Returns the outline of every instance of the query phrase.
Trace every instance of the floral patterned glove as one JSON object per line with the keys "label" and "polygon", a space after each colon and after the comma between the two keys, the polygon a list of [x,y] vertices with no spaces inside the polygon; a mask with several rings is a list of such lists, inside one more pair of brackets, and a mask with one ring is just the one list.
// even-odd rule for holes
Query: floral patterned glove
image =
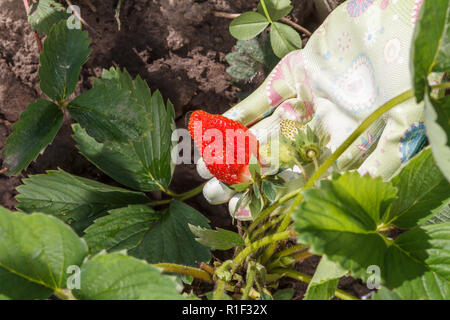
{"label": "floral patterned glove", "polygon": [[[260,141],[264,143],[264,137],[258,135],[258,129],[266,129],[270,133],[279,131],[281,122],[286,119],[308,124],[313,130],[329,137],[326,147],[333,153],[367,116],[389,100],[410,89],[412,82],[409,67],[409,57],[413,31],[423,0],[349,0],[334,10],[311,38],[304,49],[291,53],[282,59],[263,84],[250,96],[223,115],[250,127]],[[338,170],[357,170],[362,174],[366,173],[388,179],[397,171],[400,166],[418,152],[426,141],[423,119],[424,107],[411,99],[393,109],[371,126],[340,158],[336,164]],[[234,212],[238,197],[233,196],[235,192],[214,178],[204,186],[204,197],[213,204],[225,203],[230,200],[230,212]],[[198,166],[199,173],[205,178],[211,178],[202,162]],[[235,217],[242,220],[251,219],[248,211],[243,210]]]}

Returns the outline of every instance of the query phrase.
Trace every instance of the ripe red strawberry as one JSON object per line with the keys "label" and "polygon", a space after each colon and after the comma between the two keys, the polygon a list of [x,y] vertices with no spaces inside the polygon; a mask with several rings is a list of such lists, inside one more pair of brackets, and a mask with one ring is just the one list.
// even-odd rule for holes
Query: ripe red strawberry
{"label": "ripe red strawberry", "polygon": [[251,176],[248,167],[252,154],[259,160],[258,153],[259,143],[254,135],[249,131],[247,127],[236,121],[231,120],[223,116],[210,114],[199,109],[191,114],[188,127],[190,133],[194,140],[195,144],[199,150],[208,169],[218,180],[230,184],[236,184],[251,181]]}

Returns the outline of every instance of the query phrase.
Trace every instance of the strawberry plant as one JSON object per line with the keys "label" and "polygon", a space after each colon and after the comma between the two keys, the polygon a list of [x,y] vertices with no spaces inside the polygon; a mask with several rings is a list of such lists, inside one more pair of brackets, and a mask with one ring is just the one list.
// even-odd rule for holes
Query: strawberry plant
{"label": "strawberry plant", "polygon": [[240,40],[247,40],[252,39],[262,33],[266,28],[270,26],[270,40],[273,51],[280,59],[290,52],[301,48],[302,44],[301,37],[294,28],[286,24],[286,20],[282,21],[293,9],[290,0],[261,0],[258,6],[258,12],[247,12],[240,15],[231,22],[230,27],[230,32],[233,37]]}
{"label": "strawberry plant", "polygon": [[[0,299],[45,299],[53,295],[62,299],[225,299],[259,300],[292,299],[294,291],[280,288],[280,279],[289,278],[309,284],[304,299],[328,300],[335,297],[352,301],[358,298],[338,288],[339,279],[348,275],[361,279],[373,290],[373,299],[450,299],[450,229],[449,214],[450,194],[449,97],[446,93],[450,83],[430,84],[429,74],[450,72],[449,44],[450,0],[425,0],[415,30],[411,58],[413,88],[388,101],[367,117],[331,155],[324,150],[328,137],[296,121],[282,121],[278,171],[297,164],[304,169],[303,187],[290,190],[279,197],[277,191],[286,187],[286,181],[272,174],[274,169],[265,160],[273,155],[270,150],[260,150],[258,138],[241,123],[222,116],[196,111],[190,115],[188,129],[210,173],[243,195],[234,206],[237,211],[248,206],[251,212],[251,221],[239,221],[238,232],[210,227],[208,219],[184,201],[200,193],[203,185],[180,195],[169,189],[175,167],[171,155],[177,153],[174,106],[157,91],[152,92],[144,80],[118,68],[104,70],[91,89],[78,95],[74,93],[81,69],[90,56],[88,32],[69,28],[61,6],[51,1],[40,1],[30,21],[38,35],[46,34],[39,67],[40,87],[49,99],[39,99],[29,105],[15,125],[4,152],[5,162],[11,175],[22,171],[52,142],[61,127],[65,111],[74,120],[73,137],[81,154],[123,187],[112,186],[74,175],[59,169],[26,178],[17,189],[17,213],[0,207]],[[401,167],[391,179],[385,180],[351,171],[339,172],[332,167],[336,161],[362,133],[386,113],[411,98],[425,103],[427,135],[431,143]],[[291,47],[277,47],[286,33],[277,21],[291,11],[290,1],[261,1],[259,13],[248,14],[232,24],[231,31],[251,39],[271,24],[272,47],[282,57]],[[313,277],[296,271],[294,264],[314,255],[322,257]],[[211,259],[211,250],[230,250],[230,260]],[[194,293],[188,285],[194,280],[206,283],[204,289]],[[153,190],[165,193],[164,200],[152,199]]]}
{"label": "strawberry plant", "polygon": [[266,76],[271,72],[279,60],[274,54],[270,46],[270,44],[267,38],[262,36],[262,35],[249,40],[238,40],[235,47],[234,45],[233,51],[226,56],[226,60],[231,66],[227,68],[227,72],[237,83],[244,82],[249,82],[260,73]]}

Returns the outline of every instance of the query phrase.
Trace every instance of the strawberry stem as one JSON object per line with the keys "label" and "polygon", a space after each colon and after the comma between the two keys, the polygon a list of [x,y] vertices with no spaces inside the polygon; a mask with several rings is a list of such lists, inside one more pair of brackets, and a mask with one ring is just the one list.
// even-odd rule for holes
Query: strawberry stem
{"label": "strawberry stem", "polygon": [[270,16],[266,5],[264,0],[261,0],[260,2],[262,6],[264,12],[269,22],[272,24],[273,22]]}
{"label": "strawberry stem", "polygon": [[450,89],[450,82],[446,82],[444,83],[438,84],[431,86],[431,89]]}
{"label": "strawberry stem", "polygon": [[[300,262],[310,257],[314,256],[315,255],[306,249],[303,250],[298,252],[293,253],[289,256],[285,256],[275,260],[267,266],[267,270],[269,270],[280,267],[291,265],[295,263]],[[284,260],[288,259],[288,261],[287,262]]]}
{"label": "strawberry stem", "polygon": [[306,183],[309,179],[305,169],[301,163],[297,160],[294,157],[294,161],[295,165],[296,165],[301,169],[303,176],[305,180]]}
{"label": "strawberry stem", "polygon": [[316,155],[316,153],[312,150],[308,152],[308,157],[309,157],[313,160],[316,172],[319,168],[319,166],[318,161]]}
{"label": "strawberry stem", "polygon": [[225,291],[226,287],[226,281],[222,280],[218,280],[216,283],[216,288],[213,295],[213,300],[221,300],[223,299],[223,295]]}
{"label": "strawberry stem", "polygon": [[[33,31],[37,44],[38,44],[39,52],[43,52],[43,45],[41,40],[37,32],[38,31]],[[27,17],[28,19],[28,14],[30,13],[30,9],[29,5],[28,0],[23,0],[24,6],[26,10]]]}
{"label": "strawberry stem", "polygon": [[58,288],[54,290],[53,294],[59,298],[59,299],[64,300],[77,300],[73,295],[71,291],[72,290],[70,290]]}
{"label": "strawberry stem", "polygon": [[206,182],[203,183],[195,188],[184,193],[178,194],[168,190],[164,192],[172,196],[177,199],[177,200],[182,201],[189,199],[201,193]]}
{"label": "strawberry stem", "polygon": [[284,217],[281,214],[280,216],[274,219],[270,220],[264,224],[259,228],[251,235],[253,241],[255,239],[260,235],[264,233],[264,232],[272,227],[277,225],[280,221],[281,222]]}
{"label": "strawberry stem", "polygon": [[252,231],[263,221],[274,211],[280,206],[294,197],[297,196],[300,191],[299,190],[295,190],[287,194],[278,200],[273,204],[260,213],[251,224],[247,230],[247,232],[251,232]]}
{"label": "strawberry stem", "polygon": [[184,201],[196,196],[197,195],[202,192],[203,188],[206,183],[207,182],[203,183],[197,187],[184,193],[180,194],[175,193],[170,190],[166,189],[161,186],[160,187],[161,190],[165,193],[173,197],[172,199],[163,200],[155,201],[149,203],[146,205],[153,206],[159,206],[167,204],[169,204],[174,200]]}
{"label": "strawberry stem", "polygon": [[154,264],[154,266],[158,267],[163,269],[163,272],[166,272],[182,274],[191,276],[205,281],[210,283],[214,283],[210,275],[205,271],[204,270],[171,263],[160,263],[158,264]]}
{"label": "strawberry stem", "polygon": [[298,244],[292,246],[277,253],[274,257],[275,258],[279,258],[287,256],[294,254],[299,251],[304,250],[308,248],[308,245],[304,244]]}
{"label": "strawberry stem", "polygon": [[262,247],[272,243],[276,243],[280,241],[298,236],[296,232],[291,230],[269,235],[261,239],[254,242],[248,246],[235,257],[232,263],[232,273],[244,262],[247,257]]}
{"label": "strawberry stem", "polygon": [[[292,221],[292,215],[303,200],[303,191],[315,186],[316,181],[320,179],[326,172],[351,145],[355,141],[378,119],[385,113],[402,103],[414,97],[414,93],[411,89],[392,99],[376,110],[368,117],[360,125],[339,147],[315,172],[308,182],[301,189],[297,190],[296,198],[295,199],[287,211],[284,215],[284,219],[281,223],[277,231],[278,232],[284,232],[290,225]],[[264,253],[263,258],[263,263],[267,262],[273,254],[276,248],[276,244],[271,244]]]}
{"label": "strawberry stem", "polygon": [[[308,275],[289,269],[285,269],[279,268],[281,269],[277,269],[273,270],[273,273],[275,273],[283,275],[291,278],[297,280],[304,282],[309,284],[312,280],[312,277]],[[339,289],[336,289],[335,293],[335,296],[343,300],[359,300],[359,299]]]}
{"label": "strawberry stem", "polygon": [[249,265],[247,269],[246,284],[245,289],[244,287],[243,294],[241,300],[248,300],[250,292],[256,279],[256,267],[254,263],[250,264],[249,262]]}

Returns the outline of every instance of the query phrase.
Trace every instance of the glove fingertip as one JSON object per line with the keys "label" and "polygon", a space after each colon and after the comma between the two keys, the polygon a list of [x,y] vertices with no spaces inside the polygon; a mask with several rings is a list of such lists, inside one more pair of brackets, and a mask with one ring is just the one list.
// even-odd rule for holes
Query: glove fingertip
{"label": "glove fingertip", "polygon": [[216,178],[214,178],[207,182],[203,189],[203,194],[205,198],[209,203],[214,205],[223,204],[227,202],[232,198],[235,193],[235,191],[229,188],[221,182]]}

